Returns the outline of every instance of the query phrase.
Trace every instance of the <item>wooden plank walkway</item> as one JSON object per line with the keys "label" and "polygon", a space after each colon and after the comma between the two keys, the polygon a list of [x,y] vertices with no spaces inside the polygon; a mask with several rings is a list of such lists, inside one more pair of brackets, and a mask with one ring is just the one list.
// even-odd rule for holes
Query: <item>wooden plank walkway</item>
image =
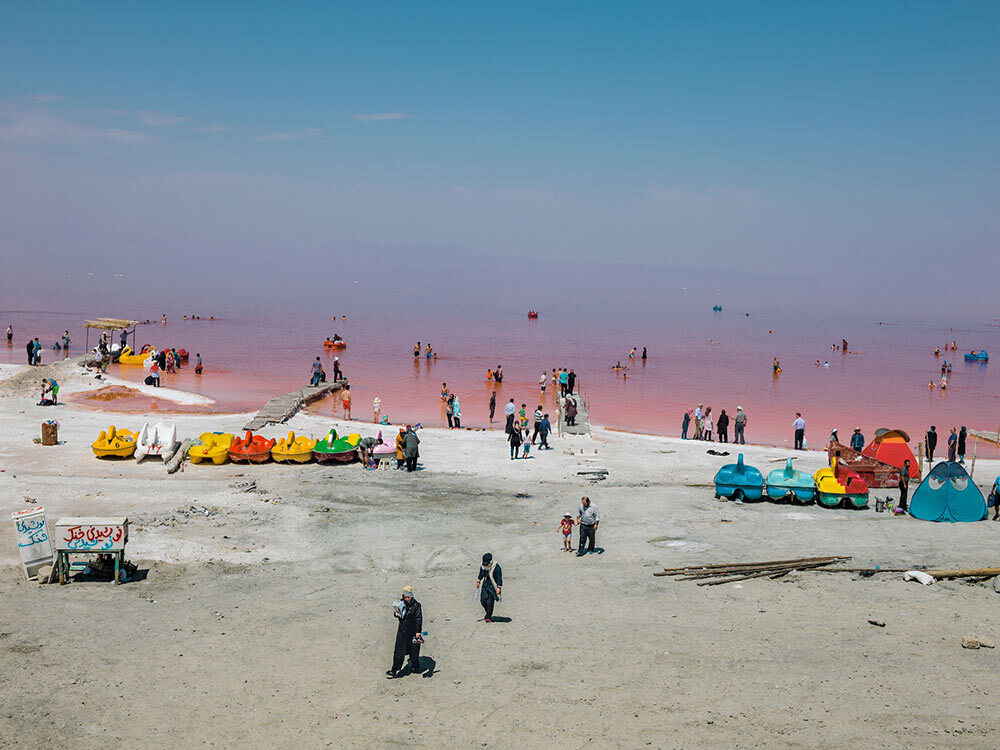
{"label": "wooden plank walkway", "polygon": [[244,426],[245,430],[256,431],[269,424],[275,424],[284,423],[300,410],[303,406],[349,385],[348,380],[342,379],[338,381],[330,381],[316,386],[308,385],[288,394],[272,398],[259,410],[254,418]]}
{"label": "wooden plank walkway", "polygon": [[587,400],[581,391],[577,390],[573,397],[577,404],[577,415],[573,426],[566,425],[564,399],[560,398],[560,414],[559,414],[561,434],[590,435],[589,405]]}

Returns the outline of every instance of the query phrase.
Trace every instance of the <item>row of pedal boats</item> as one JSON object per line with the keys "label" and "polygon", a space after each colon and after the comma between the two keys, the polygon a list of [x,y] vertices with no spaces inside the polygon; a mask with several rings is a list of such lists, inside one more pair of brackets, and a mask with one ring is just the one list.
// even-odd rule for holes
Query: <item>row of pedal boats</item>
{"label": "row of pedal boats", "polygon": [[[320,463],[348,463],[357,459],[360,436],[357,432],[341,436],[332,428],[322,439],[314,439],[291,431],[281,439],[269,439],[248,430],[242,436],[221,432],[206,432],[191,442],[186,454],[192,463],[221,465],[229,461],[240,463],[264,463],[272,460],[281,463],[307,463],[315,460]],[[101,432],[91,448],[96,457],[106,459],[135,457],[138,462],[148,457],[159,457],[169,461],[181,446],[174,423],[159,422],[153,425],[146,423],[136,432],[111,426]],[[377,444],[372,452],[375,459],[395,455],[395,445]]]}
{"label": "row of pedal boats", "polygon": [[719,469],[715,477],[715,497],[736,500],[760,500],[766,494],[769,499],[782,502],[794,502],[804,504],[815,502],[826,507],[864,508],[868,505],[869,486],[861,476],[839,463],[835,457],[830,466],[822,468],[812,474],[794,469],[792,457],[787,459],[784,467],[769,472],[766,481],[760,470],[745,463],[741,452],[736,463],[726,465]]}

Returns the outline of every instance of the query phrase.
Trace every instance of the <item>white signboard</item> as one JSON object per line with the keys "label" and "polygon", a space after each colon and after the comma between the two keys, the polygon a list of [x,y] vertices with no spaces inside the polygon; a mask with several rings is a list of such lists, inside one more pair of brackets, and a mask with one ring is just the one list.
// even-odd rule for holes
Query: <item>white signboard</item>
{"label": "white signboard", "polygon": [[128,521],[127,517],[67,517],[59,520],[56,524],[55,544],[58,551],[106,553],[123,550],[127,541]]}
{"label": "white signboard", "polygon": [[45,512],[43,507],[37,507],[11,513],[14,526],[23,570],[27,579],[35,576],[41,567],[53,564],[54,560],[53,548],[45,519]]}

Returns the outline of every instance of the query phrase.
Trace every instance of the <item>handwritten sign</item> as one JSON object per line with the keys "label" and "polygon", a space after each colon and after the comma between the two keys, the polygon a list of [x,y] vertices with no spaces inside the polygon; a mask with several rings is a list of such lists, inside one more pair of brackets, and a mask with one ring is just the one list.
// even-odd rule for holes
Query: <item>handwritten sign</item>
{"label": "handwritten sign", "polygon": [[43,507],[37,507],[11,513],[15,528],[15,532],[23,569],[25,576],[29,578],[36,574],[38,569],[53,562],[54,556]]}
{"label": "handwritten sign", "polygon": [[128,519],[124,517],[88,517],[84,518],[64,518],[57,522],[56,527],[55,543],[57,551],[86,552],[103,553],[123,550],[128,537]]}

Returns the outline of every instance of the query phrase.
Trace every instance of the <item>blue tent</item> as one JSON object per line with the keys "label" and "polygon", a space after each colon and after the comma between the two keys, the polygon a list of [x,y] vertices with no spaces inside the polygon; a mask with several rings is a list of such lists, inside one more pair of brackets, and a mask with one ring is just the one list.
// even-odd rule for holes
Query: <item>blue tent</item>
{"label": "blue tent", "polygon": [[966,522],[986,520],[988,512],[986,503],[981,492],[960,463],[949,461],[943,461],[934,466],[913,495],[909,509],[911,515],[922,520],[941,522]]}

